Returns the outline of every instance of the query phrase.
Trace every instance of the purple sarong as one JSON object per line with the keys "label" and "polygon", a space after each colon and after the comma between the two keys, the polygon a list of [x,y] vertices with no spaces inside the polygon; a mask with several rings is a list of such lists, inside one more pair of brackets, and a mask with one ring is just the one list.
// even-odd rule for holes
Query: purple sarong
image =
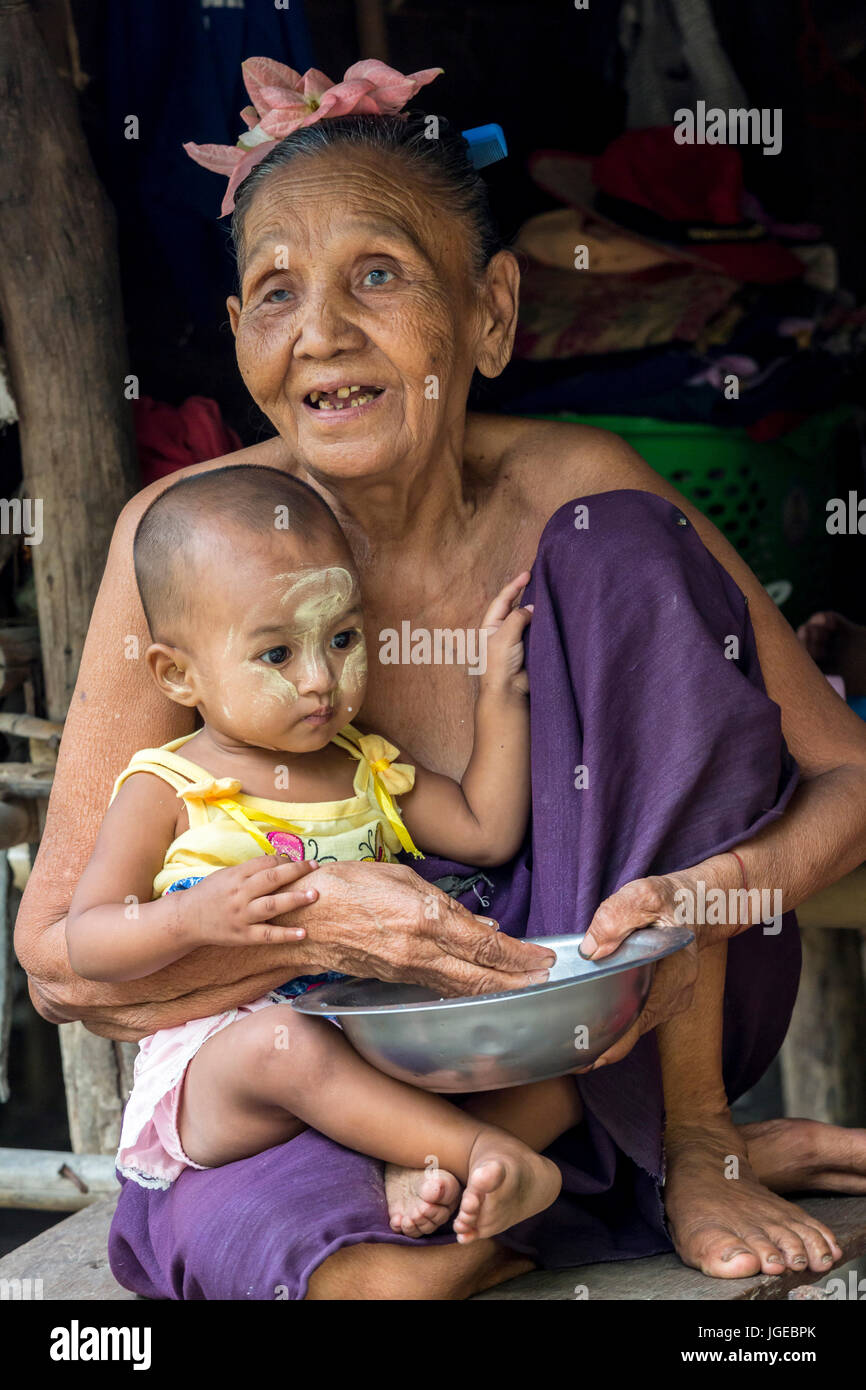
{"label": "purple sarong", "polygon": [[[532,738],[532,827],[525,848],[509,866],[489,871],[489,911],[510,935],[552,935],[585,930],[599,902],[629,880],[683,868],[730,847],[781,815],[797,781],[797,769],[782,740],[779,708],[766,696],[744,596],[675,507],[652,493],[616,490],[569,503],[556,512],[543,531],[526,600],[536,606],[527,639]],[[311,1272],[339,1247],[363,1242],[418,1243],[389,1230],[380,1164],[309,1130],[289,1143],[215,1170],[185,1171],[169,1190],[150,1190],[125,1182],[110,1236],[111,1268],[122,1285],[150,1298],[228,1300],[303,1299]],[[621,1063],[577,1079],[585,1109],[585,1121],[548,1150],[563,1171],[563,1191],[553,1207],[500,1238],[545,1268],[647,1255],[670,1249],[661,1201],[663,1106],[656,1038],[649,1033]],[[732,1100],[758,1080],[783,1042],[795,996],[801,961],[796,921],[789,913],[775,936],[757,926],[730,942],[725,1003],[724,1074]],[[473,869],[429,857],[417,867],[429,881]],[[472,910],[481,910],[474,890],[461,899]],[[451,1241],[449,1231],[426,1241]]]}

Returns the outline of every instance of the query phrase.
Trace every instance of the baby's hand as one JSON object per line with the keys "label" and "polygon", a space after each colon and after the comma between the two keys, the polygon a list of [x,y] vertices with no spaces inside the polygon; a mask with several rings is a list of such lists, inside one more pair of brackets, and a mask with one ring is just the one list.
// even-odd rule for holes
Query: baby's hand
{"label": "baby's hand", "polygon": [[481,623],[486,633],[486,669],[481,678],[483,687],[499,692],[512,692],[526,695],[529,689],[528,678],[524,668],[524,650],[522,635],[531,618],[532,607],[511,607],[531,577],[529,572],[523,572],[507,584],[492,602]]}
{"label": "baby's hand", "polygon": [[190,938],[193,946],[271,944],[294,943],[306,935],[304,927],[272,925],[273,918],[308,905],[319,896],[315,889],[292,886],[319,866],[315,861],[293,862],[281,856],[263,855],[234,866],[217,870],[192,887],[171,895],[177,901],[179,933]]}

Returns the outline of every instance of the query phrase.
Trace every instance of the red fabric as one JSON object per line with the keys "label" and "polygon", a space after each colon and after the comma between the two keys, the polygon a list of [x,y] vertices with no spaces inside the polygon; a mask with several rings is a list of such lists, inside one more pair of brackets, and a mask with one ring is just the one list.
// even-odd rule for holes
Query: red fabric
{"label": "red fabric", "polygon": [[241,448],[243,444],[236,432],[224,422],[218,404],[211,399],[197,396],[190,397],[178,408],[145,396],[133,402],[135,429],[143,486],[192,464],[220,457]]}
{"label": "red fabric", "polygon": [[593,175],[596,185],[609,196],[637,204],[672,222],[735,225],[742,220],[743,179],[741,158],[738,149],[725,145],[676,144],[673,125],[626,132],[611,142],[602,154],[593,161]]}
{"label": "red fabric", "polygon": [[810,417],[806,414],[792,410],[771,412],[747,427],[747,432],[750,438],[757,442],[768,442],[778,438],[800,426]]}

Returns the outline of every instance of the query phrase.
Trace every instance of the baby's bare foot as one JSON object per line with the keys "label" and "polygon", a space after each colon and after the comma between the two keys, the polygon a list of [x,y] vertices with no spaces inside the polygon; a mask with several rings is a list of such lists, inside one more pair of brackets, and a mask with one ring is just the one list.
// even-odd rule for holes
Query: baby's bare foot
{"label": "baby's bare foot", "polygon": [[492,1236],[548,1207],[558,1196],[561,1186],[561,1175],[557,1166],[503,1131],[486,1129],[475,1142],[470,1157],[470,1173],[454,1225],[458,1241],[465,1244],[477,1239]]}
{"label": "baby's bare foot", "polygon": [[385,1188],[391,1228],[404,1235],[415,1237],[431,1234],[449,1219],[457,1205],[460,1188],[456,1177],[444,1169],[415,1170],[387,1163],[385,1170]]}

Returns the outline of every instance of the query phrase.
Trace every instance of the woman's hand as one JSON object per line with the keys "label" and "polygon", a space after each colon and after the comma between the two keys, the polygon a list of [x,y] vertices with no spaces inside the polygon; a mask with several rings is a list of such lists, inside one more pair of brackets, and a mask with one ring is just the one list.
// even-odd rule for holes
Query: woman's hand
{"label": "woman's hand", "polygon": [[424,985],[450,997],[521,988],[545,980],[556,954],[551,950],[502,935],[493,921],[477,916],[403,865],[344,862],[337,865],[322,865],[305,882],[305,887],[317,889],[320,900],[302,913],[307,935],[302,950],[320,968],[384,980]]}
{"label": "woman's hand", "polygon": [[[699,879],[708,887],[720,886],[724,874],[714,859],[683,873],[653,876],[628,882],[598,906],[581,945],[581,954],[598,962],[613,954],[631,933],[643,927],[683,926],[685,920],[682,909],[683,893],[696,895]],[[641,1036],[690,1006],[698,969],[698,950],[742,931],[748,923],[714,926],[691,923],[697,939],[688,946],[657,963],[649,995],[643,1010],[631,1028],[586,1071],[591,1071],[621,1060],[629,1053]]]}

